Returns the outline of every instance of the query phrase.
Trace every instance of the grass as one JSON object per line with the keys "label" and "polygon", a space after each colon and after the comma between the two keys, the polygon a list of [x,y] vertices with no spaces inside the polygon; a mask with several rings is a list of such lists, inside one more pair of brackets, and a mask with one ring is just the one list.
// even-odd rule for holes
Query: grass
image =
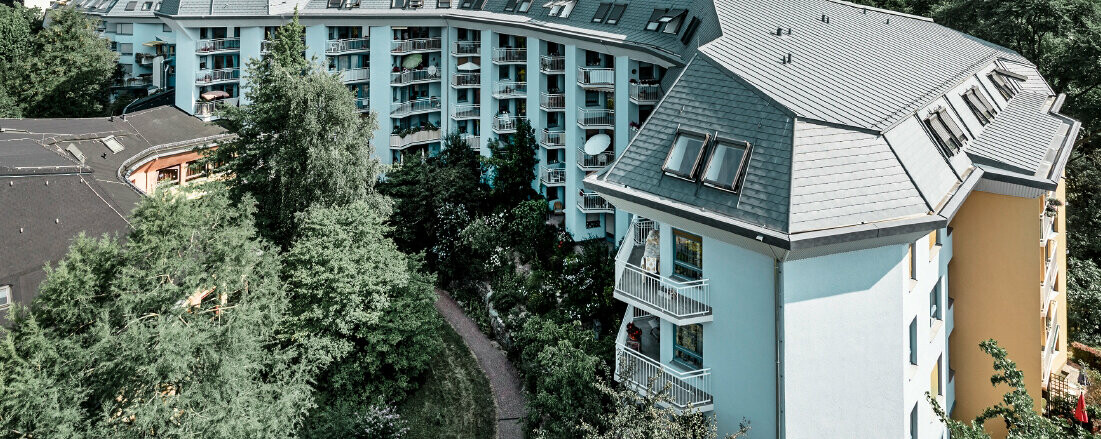
{"label": "grass", "polygon": [[492,439],[496,432],[495,411],[490,384],[473,355],[456,332],[445,322],[441,333],[445,347],[433,361],[433,365],[420,389],[399,407],[399,412],[409,428],[407,438],[416,439],[425,438]]}

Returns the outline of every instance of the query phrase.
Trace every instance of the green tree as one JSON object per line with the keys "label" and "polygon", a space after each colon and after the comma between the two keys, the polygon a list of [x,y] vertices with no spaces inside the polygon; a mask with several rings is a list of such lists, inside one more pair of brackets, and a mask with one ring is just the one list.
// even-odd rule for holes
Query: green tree
{"label": "green tree", "polygon": [[[705,415],[696,409],[690,408],[682,412],[672,408],[673,399],[670,395],[670,387],[668,383],[659,388],[656,381],[652,379],[647,384],[647,388],[640,392],[624,388],[614,389],[601,380],[596,387],[613,402],[613,408],[602,416],[603,429],[590,425],[581,425],[580,430],[584,431],[584,438],[589,439],[713,439],[717,437],[717,426],[713,417]],[[725,435],[723,439],[733,439],[747,435],[750,429],[748,421],[743,421],[738,432]]]}
{"label": "green tree", "polygon": [[314,63],[305,64],[300,43],[301,27],[293,23],[280,29],[272,56],[263,60],[251,60],[247,68],[254,85],[245,91],[251,105],[226,110],[224,117],[237,138],[213,151],[209,159],[220,166],[219,170],[235,176],[227,182],[235,199],[251,195],[258,202],[257,221],[261,233],[283,247],[289,245],[295,230],[295,215],[314,204],[325,206],[341,205],[365,198],[373,193],[379,170],[378,161],[372,158],[371,135],[376,125],[374,115],[361,117],[354,103],[353,95],[339,79]]}
{"label": "green tree", "polygon": [[516,133],[505,137],[503,140],[494,139],[489,142],[489,148],[492,154],[486,161],[489,166],[490,180],[492,184],[492,199],[497,207],[513,206],[523,201],[531,199],[537,195],[532,185],[537,163],[536,152],[538,147],[531,124],[525,119],[518,124]]}
{"label": "green tree", "polygon": [[119,73],[118,55],[109,49],[107,41],[96,32],[97,21],[71,7],[49,10],[49,25],[34,35],[33,56],[28,57],[22,73],[23,81],[17,81],[8,91],[24,103],[24,115],[28,117],[88,117],[105,115],[110,95],[110,86]]}
{"label": "green tree", "polygon": [[312,414],[307,425],[307,437],[344,437],[355,429],[355,415],[379,399],[395,404],[416,388],[420,376],[428,369],[430,361],[441,346],[438,332],[440,321],[434,307],[433,277],[422,275],[419,262],[403,254],[386,235],[388,231],[383,222],[390,210],[385,201],[374,203],[358,201],[345,206],[311,208],[299,215],[298,236],[286,256],[286,277],[291,290],[291,337],[320,368],[315,378],[319,408]]}
{"label": "green tree", "polygon": [[606,402],[596,386],[600,377],[607,373],[603,359],[590,355],[569,340],[561,339],[542,348],[530,366],[540,372],[533,378],[534,386],[529,394],[527,423],[548,438],[572,439],[582,436],[584,432],[580,425],[600,425]]}
{"label": "green tree", "polygon": [[280,262],[276,249],[257,239],[248,202],[236,208],[222,190],[208,185],[200,198],[159,193],[142,201],[132,217],[133,231],[123,246],[112,240],[78,239],[68,256],[48,276],[37,298],[28,309],[17,312],[0,352],[0,422],[7,437],[225,437],[292,437],[311,401],[304,362],[292,360],[277,342],[276,331],[285,318],[286,293],[278,277]]}
{"label": "green tree", "polygon": [[1068,334],[1073,340],[1092,346],[1101,346],[1101,270],[1093,260],[1069,257],[1067,264],[1067,306]]}
{"label": "green tree", "polygon": [[991,377],[991,384],[995,386],[1003,383],[1012,389],[1004,395],[1002,402],[987,408],[969,423],[949,418],[935,397],[927,395],[935,413],[948,427],[950,436],[955,439],[989,439],[990,435],[986,433],[983,426],[989,420],[997,419],[1005,422],[1010,438],[1029,439],[1066,438],[1095,438],[1079,426],[1066,419],[1047,419],[1036,411],[1034,402],[1026,390],[1022,373],[1017,367],[1016,363],[1009,359],[1006,351],[993,340],[987,340],[980,343],[980,348],[993,358],[993,366],[996,374]]}

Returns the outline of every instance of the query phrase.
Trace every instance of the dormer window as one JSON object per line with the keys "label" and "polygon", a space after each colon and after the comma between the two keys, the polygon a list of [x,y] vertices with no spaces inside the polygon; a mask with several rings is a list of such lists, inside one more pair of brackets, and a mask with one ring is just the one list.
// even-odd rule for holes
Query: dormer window
{"label": "dormer window", "polygon": [[993,121],[997,111],[992,104],[986,97],[977,87],[973,87],[962,95],[963,99],[982,125],[986,125]]}
{"label": "dormer window", "polygon": [[696,178],[696,172],[700,162],[705,144],[708,138],[706,135],[682,131],[677,133],[672,146],[662,168],[665,173],[681,178],[692,180]]}
{"label": "dormer window", "polygon": [[926,126],[930,131],[938,146],[948,158],[959,152],[967,142],[968,138],[950,116],[943,108],[930,113],[928,117],[924,120]]}
{"label": "dormer window", "polygon": [[1018,90],[1012,82],[1011,79],[1020,80],[1025,80],[1026,78],[1003,69],[996,69],[987,75],[988,77],[998,90],[1002,97],[1007,101],[1014,97]]}
{"label": "dormer window", "polygon": [[703,183],[724,190],[735,192],[739,191],[744,180],[750,152],[750,143],[743,141],[730,141],[722,139],[718,139],[711,151],[709,160],[703,176]]}

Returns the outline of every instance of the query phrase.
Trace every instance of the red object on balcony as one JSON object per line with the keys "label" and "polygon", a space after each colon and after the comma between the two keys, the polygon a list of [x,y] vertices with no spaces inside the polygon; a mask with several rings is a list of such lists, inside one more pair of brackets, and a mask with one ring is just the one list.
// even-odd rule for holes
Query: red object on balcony
{"label": "red object on balcony", "polygon": [[1078,396],[1079,397],[1075,411],[1074,416],[1076,420],[1082,423],[1088,423],[1089,421],[1088,415],[1086,411],[1084,392]]}

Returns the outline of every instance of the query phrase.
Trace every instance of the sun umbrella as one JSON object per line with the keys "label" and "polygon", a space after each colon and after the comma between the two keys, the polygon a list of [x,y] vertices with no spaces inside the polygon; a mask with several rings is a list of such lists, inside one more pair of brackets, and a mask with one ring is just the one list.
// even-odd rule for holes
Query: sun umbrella
{"label": "sun umbrella", "polygon": [[224,91],[217,90],[206,92],[201,94],[201,98],[207,101],[211,101],[213,100],[226,98],[230,97],[229,93]]}
{"label": "sun umbrella", "polygon": [[413,69],[420,65],[423,58],[422,54],[413,54],[405,56],[405,57],[402,63],[402,66],[407,69]]}
{"label": "sun umbrella", "polygon": [[480,66],[472,62],[467,62],[457,66],[457,69],[461,71],[475,71],[480,70]]}
{"label": "sun umbrella", "polygon": [[611,139],[609,135],[605,134],[596,134],[588,139],[585,143],[584,152],[589,155],[596,155],[606,150],[611,143]]}

